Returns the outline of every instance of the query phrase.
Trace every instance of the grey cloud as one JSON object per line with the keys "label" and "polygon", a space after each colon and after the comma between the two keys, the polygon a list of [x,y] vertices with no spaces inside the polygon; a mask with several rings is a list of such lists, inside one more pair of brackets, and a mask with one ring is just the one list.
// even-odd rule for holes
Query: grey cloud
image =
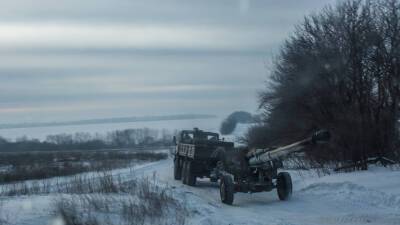
{"label": "grey cloud", "polygon": [[3,0],[0,11],[3,19],[16,20],[73,20],[91,22],[122,22],[132,21],[146,23],[164,22],[168,23],[211,24],[219,23],[236,25],[241,24],[245,25],[270,23],[270,25],[276,24],[276,26],[286,25],[295,21],[305,13],[320,8],[328,2],[334,1],[306,0],[299,1],[287,0],[278,1],[276,0],[248,0],[248,12],[244,13],[240,11],[243,0],[212,0],[192,1],[170,0],[149,0],[143,1],[121,0],[117,1],[107,0],[61,0],[57,1],[49,0],[19,0],[7,1]]}
{"label": "grey cloud", "polygon": [[[334,0],[277,1],[273,0],[223,0],[219,1],[209,0],[198,1],[158,0],[137,1],[127,0],[114,1],[108,0],[40,0],[1,1],[0,16],[0,27],[12,27],[7,30],[0,30],[4,35],[0,39],[0,122],[4,123],[34,121],[84,119],[94,117],[124,116],[150,114],[155,115],[181,113],[208,113],[225,114],[237,109],[242,109],[252,111],[257,109],[256,94],[263,86],[268,73],[266,65],[271,60],[286,36],[293,30],[293,26],[301,20],[304,15]],[[165,34],[173,28],[185,35],[189,32],[186,39],[172,40],[166,43],[163,36],[155,37],[146,45],[134,43],[131,39],[136,38],[136,34],[122,32],[124,27],[128,28],[138,26],[145,32],[148,27],[161,28]],[[57,35],[45,32],[43,28],[51,24],[61,33]],[[98,28],[103,30],[107,37],[116,37],[114,41],[96,34]],[[75,33],[63,36],[62,31],[67,28]],[[132,38],[116,34],[117,27],[122,35],[129,34]],[[18,27],[17,31],[12,29],[16,24]],[[18,32],[27,31],[26,36]]]}

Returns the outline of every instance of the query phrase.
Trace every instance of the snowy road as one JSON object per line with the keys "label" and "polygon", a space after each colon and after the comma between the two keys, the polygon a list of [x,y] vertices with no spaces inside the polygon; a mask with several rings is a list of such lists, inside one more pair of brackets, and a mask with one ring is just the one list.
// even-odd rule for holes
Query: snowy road
{"label": "snowy road", "polygon": [[175,191],[184,196],[190,208],[196,210],[196,216],[191,220],[191,224],[255,224],[288,225],[355,224],[400,225],[400,171],[393,171],[382,168],[373,168],[369,171],[341,174],[336,174],[319,178],[315,175],[303,173],[301,177],[298,172],[291,172],[294,184],[294,192],[292,200],[284,202],[279,201],[275,191],[267,193],[246,194],[240,193],[235,194],[235,201],[233,206],[224,205],[220,203],[218,185],[204,180],[198,181],[197,187],[190,187],[173,180],[172,173],[172,160],[165,160],[146,168],[139,169],[144,176],[156,172],[161,181],[173,187]]}
{"label": "snowy road", "polygon": [[[172,160],[168,159],[140,166],[135,169],[136,176],[151,176],[155,174],[161,183],[169,186],[176,196],[183,198],[192,214],[187,224],[213,225],[222,224],[248,224],[256,225],[260,224],[277,225],[343,225],[347,224],[400,225],[400,172],[382,168],[374,168],[370,171],[341,174],[336,174],[319,178],[315,175],[308,173],[291,172],[294,183],[294,192],[292,200],[284,202],[279,201],[275,191],[268,193],[247,194],[239,193],[235,195],[234,205],[230,206],[220,203],[218,185],[204,180],[199,180],[197,187],[190,187],[173,180],[172,171]],[[52,223],[50,211],[52,207],[53,195],[47,196],[16,197],[4,199],[3,206],[9,213],[9,220],[19,224],[36,224],[40,221],[48,221],[47,225]],[[125,175],[126,170],[113,171]]]}

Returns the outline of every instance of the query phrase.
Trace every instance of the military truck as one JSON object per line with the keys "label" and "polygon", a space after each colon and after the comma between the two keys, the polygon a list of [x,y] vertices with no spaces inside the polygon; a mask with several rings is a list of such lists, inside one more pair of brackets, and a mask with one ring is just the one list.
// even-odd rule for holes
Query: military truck
{"label": "military truck", "polygon": [[184,130],[179,132],[178,136],[174,137],[174,141],[176,145],[174,156],[174,180],[182,180],[182,183],[191,186],[196,186],[196,178],[209,178],[213,182],[217,182],[219,177],[215,172],[216,171],[217,163],[221,161],[227,151],[231,151],[234,147],[234,143],[225,141],[219,137],[219,133],[207,132],[203,131],[195,127],[193,130]]}
{"label": "military truck", "polygon": [[196,184],[196,177],[209,177],[211,181],[216,182],[220,179],[220,193],[221,201],[226,204],[231,205],[234,200],[234,194],[238,192],[251,193],[269,191],[276,189],[280,200],[288,200],[292,193],[292,181],[289,173],[277,171],[284,166],[282,161],[292,153],[301,152],[318,144],[327,142],[330,138],[330,133],[325,130],[321,130],[315,133],[310,137],[288,145],[276,148],[254,149],[250,149],[245,147],[239,148],[234,148],[234,143],[220,140],[218,133],[205,132],[196,128],[193,130],[185,130],[180,132],[178,137],[175,138],[176,148],[174,162],[174,176],[176,180],[182,179],[182,183],[192,186]]}

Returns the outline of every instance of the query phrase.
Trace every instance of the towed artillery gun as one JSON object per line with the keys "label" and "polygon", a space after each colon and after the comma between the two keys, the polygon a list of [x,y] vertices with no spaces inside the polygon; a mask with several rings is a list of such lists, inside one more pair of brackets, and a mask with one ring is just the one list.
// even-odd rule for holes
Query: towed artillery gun
{"label": "towed artillery gun", "polygon": [[292,193],[292,182],[289,172],[278,172],[278,169],[283,167],[282,160],[288,157],[292,153],[304,151],[307,147],[321,143],[327,142],[330,138],[330,132],[322,130],[315,133],[310,137],[286,146],[276,148],[258,149],[253,149],[249,151],[244,150],[229,159],[226,158],[224,163],[220,162],[216,168],[218,174],[220,179],[220,196],[223,203],[231,205],[234,200],[234,193],[237,192],[251,193],[267,191],[271,191],[276,188],[280,200],[288,200]]}
{"label": "towed artillery gun", "polygon": [[[209,177],[211,181],[215,182],[220,180],[220,196],[223,203],[231,205],[234,200],[234,194],[238,192],[251,193],[267,191],[271,191],[276,188],[280,200],[288,200],[292,193],[292,181],[289,173],[285,172],[278,172],[278,169],[283,167],[282,160],[288,157],[292,153],[304,151],[307,147],[326,142],[330,139],[330,132],[322,130],[315,133],[310,137],[286,146],[275,148],[259,149],[233,148],[233,142],[225,142],[219,139],[216,133],[205,132],[196,129],[193,131],[182,131],[180,134],[180,140],[177,144],[174,163],[174,176],[176,180],[182,179],[183,183],[193,186],[196,184],[196,177]],[[187,133],[192,133],[194,137],[203,135],[202,141],[192,139],[189,145],[182,140]],[[210,135],[215,137],[209,139],[203,137]],[[214,143],[210,139],[214,139]]]}

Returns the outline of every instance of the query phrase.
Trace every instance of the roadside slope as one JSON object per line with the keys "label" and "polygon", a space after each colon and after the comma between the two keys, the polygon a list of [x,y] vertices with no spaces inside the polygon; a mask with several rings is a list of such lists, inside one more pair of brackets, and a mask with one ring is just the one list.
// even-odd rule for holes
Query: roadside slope
{"label": "roadside slope", "polygon": [[[167,186],[175,197],[186,203],[191,214],[186,224],[215,225],[239,224],[244,225],[259,225],[263,224],[274,225],[347,225],[369,224],[378,225],[400,225],[400,171],[381,168],[373,168],[369,171],[330,175],[330,176],[319,177],[310,172],[289,171],[293,178],[294,190],[293,197],[290,201],[280,202],[275,191],[252,194],[236,193],[233,207],[220,203],[218,184],[210,182],[206,179],[198,180],[198,185],[194,187],[182,185],[180,181],[173,180],[173,167],[172,158],[138,166],[135,169],[134,177],[141,176],[154,178],[159,185]],[[51,213],[56,194],[19,197],[2,197],[4,211],[0,212],[8,215],[8,220],[16,224],[57,224],[58,220]],[[134,178],[130,172],[123,170],[114,170],[112,174],[121,174],[123,179],[127,181]]]}
{"label": "roadside slope", "polygon": [[165,160],[141,171],[143,175],[156,173],[160,181],[171,186],[179,195],[183,197],[196,216],[191,219],[191,224],[261,224],[292,225],[349,224],[400,225],[400,171],[394,171],[383,168],[374,168],[370,171],[358,172],[325,176],[320,178],[309,172],[300,173],[296,171],[289,171],[293,177],[294,191],[293,197],[290,201],[280,202],[275,192],[248,194],[239,193],[235,194],[235,201],[233,207],[220,203],[218,184],[212,183],[205,179],[198,181],[197,187],[190,187],[173,180],[172,171],[172,161]]}

